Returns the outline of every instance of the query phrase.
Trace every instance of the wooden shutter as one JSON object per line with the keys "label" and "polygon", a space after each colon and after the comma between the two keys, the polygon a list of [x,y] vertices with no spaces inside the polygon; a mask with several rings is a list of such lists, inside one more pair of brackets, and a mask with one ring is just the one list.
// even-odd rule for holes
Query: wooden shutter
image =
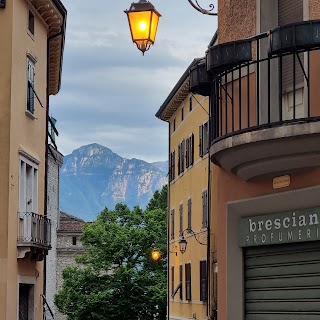
{"label": "wooden shutter", "polygon": [[179,211],[180,222],[179,235],[182,236],[183,228],[183,204],[180,204]]}
{"label": "wooden shutter", "polygon": [[185,141],[184,139],[181,143],[181,172],[185,171],[184,170],[184,163],[185,147]]}
{"label": "wooden shutter", "polygon": [[193,165],[194,163],[194,134],[192,134],[190,140],[190,165]]}
{"label": "wooden shutter", "polygon": [[180,265],[179,272],[179,280],[181,285],[180,288],[180,300],[184,299],[183,298],[183,290],[182,292],[183,288],[182,284],[183,282],[183,265]]}
{"label": "wooden shutter", "polygon": [[171,211],[171,239],[174,239],[174,219],[175,211],[173,208]]}
{"label": "wooden shutter", "polygon": [[189,139],[188,137],[186,140],[186,150],[185,154],[186,162],[186,168],[190,167],[189,166],[189,162],[190,158],[189,159],[190,155],[189,157],[190,148],[190,144]]}
{"label": "wooden shutter", "polygon": [[203,125],[199,126],[199,156],[202,157],[203,155]]}
{"label": "wooden shutter", "polygon": [[205,228],[207,227],[208,215],[208,209],[207,211],[208,205],[207,207],[208,200],[207,191],[203,191],[205,192],[202,192],[202,227]]}
{"label": "wooden shutter", "polygon": [[170,153],[169,156],[169,182],[173,181],[172,180],[172,153]]}
{"label": "wooden shutter", "polygon": [[34,86],[35,80],[34,82],[35,76],[35,68],[33,63],[29,60],[28,61],[27,65],[28,69],[28,74],[27,93],[27,110],[31,112],[32,113],[34,113]]}
{"label": "wooden shutter", "polygon": [[178,148],[178,176],[181,172],[181,146],[179,143]]}
{"label": "wooden shutter", "polygon": [[200,261],[200,301],[206,301],[207,299],[207,262],[205,261]]}
{"label": "wooden shutter", "polygon": [[188,263],[186,264],[185,265],[185,278],[186,296],[186,300],[190,301],[191,299],[191,265],[192,264]]}
{"label": "wooden shutter", "polygon": [[176,179],[175,178],[175,149],[172,154],[172,180]]}
{"label": "wooden shutter", "polygon": [[188,230],[191,230],[192,228],[192,202],[191,198],[189,199],[188,200]]}
{"label": "wooden shutter", "polygon": [[174,266],[172,266],[171,269],[171,294],[173,295],[175,290],[174,281]]}
{"label": "wooden shutter", "polygon": [[[279,26],[292,23],[303,21],[303,0],[278,0]],[[292,91],[293,87],[293,80],[294,76],[293,69],[293,55],[289,55],[284,57],[283,56],[282,75],[282,81],[283,91]],[[304,74],[297,57],[296,57],[295,61],[296,77],[296,85],[303,84],[304,78]],[[299,56],[303,66],[304,64],[304,55],[301,53]]]}

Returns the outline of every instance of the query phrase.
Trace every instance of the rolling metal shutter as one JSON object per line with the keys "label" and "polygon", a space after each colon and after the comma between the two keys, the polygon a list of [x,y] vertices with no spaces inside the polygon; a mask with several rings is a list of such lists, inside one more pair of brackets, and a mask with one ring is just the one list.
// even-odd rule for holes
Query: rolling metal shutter
{"label": "rolling metal shutter", "polygon": [[320,242],[316,242],[310,242],[267,246],[251,247],[244,249],[245,263],[245,320],[320,320]]}
{"label": "rolling metal shutter", "polygon": [[[303,21],[303,0],[278,0],[279,26],[292,23]],[[283,57],[283,72],[282,76],[283,82],[283,92],[293,91],[293,55]],[[297,57],[295,63],[296,75],[296,85],[300,85],[303,84],[304,78],[303,72]],[[299,54],[303,66],[304,60],[303,54]]]}

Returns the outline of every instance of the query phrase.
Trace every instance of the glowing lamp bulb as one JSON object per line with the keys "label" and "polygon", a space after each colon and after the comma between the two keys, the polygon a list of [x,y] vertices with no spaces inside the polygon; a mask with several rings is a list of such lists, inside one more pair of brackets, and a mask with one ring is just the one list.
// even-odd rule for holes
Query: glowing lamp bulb
{"label": "glowing lamp bulb", "polygon": [[143,21],[139,23],[139,28],[141,31],[145,31],[147,27],[147,24]]}
{"label": "glowing lamp bulb", "polygon": [[160,258],[160,254],[159,250],[155,249],[152,251],[152,258],[154,261],[158,261]]}

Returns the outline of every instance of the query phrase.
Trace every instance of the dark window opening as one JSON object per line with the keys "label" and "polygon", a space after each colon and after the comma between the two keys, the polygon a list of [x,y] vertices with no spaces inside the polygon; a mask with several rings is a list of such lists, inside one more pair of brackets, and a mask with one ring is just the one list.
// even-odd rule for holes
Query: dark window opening
{"label": "dark window opening", "polygon": [[28,30],[32,33],[30,34],[34,35],[34,22],[35,20],[34,15],[29,9],[28,18]]}
{"label": "dark window opening", "polygon": [[176,119],[174,119],[173,122],[173,133],[176,129]]}
{"label": "dark window opening", "polygon": [[184,119],[184,107],[182,107],[181,112],[181,121],[185,120]]}
{"label": "dark window opening", "polygon": [[75,245],[77,244],[77,237],[72,237],[72,244]]}
{"label": "dark window opening", "polygon": [[189,101],[189,110],[191,113],[192,109],[192,96],[190,96]]}
{"label": "dark window opening", "polygon": [[192,264],[188,263],[186,264],[185,265],[185,281],[186,295],[186,299],[187,301],[191,301],[191,265]]}
{"label": "dark window opening", "polygon": [[200,261],[200,301],[206,301],[207,299],[207,262],[205,261]]}

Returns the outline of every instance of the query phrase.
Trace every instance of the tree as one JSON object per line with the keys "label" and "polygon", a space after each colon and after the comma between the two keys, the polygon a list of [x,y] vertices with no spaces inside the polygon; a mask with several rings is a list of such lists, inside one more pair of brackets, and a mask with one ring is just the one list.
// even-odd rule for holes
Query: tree
{"label": "tree", "polygon": [[[87,252],[78,258],[79,266],[66,268],[63,272],[63,284],[61,289],[55,297],[55,302],[58,308],[62,313],[67,315],[69,320],[143,320],[149,320],[164,319],[166,312],[166,288],[167,284],[166,275],[166,218],[167,214],[166,201],[167,188],[165,186],[160,192],[156,192],[144,212],[138,206],[131,210],[125,205],[117,204],[114,210],[104,209],[94,222],[85,226],[81,239]],[[151,260],[151,251],[156,246],[162,253],[162,259],[156,262]]]}

